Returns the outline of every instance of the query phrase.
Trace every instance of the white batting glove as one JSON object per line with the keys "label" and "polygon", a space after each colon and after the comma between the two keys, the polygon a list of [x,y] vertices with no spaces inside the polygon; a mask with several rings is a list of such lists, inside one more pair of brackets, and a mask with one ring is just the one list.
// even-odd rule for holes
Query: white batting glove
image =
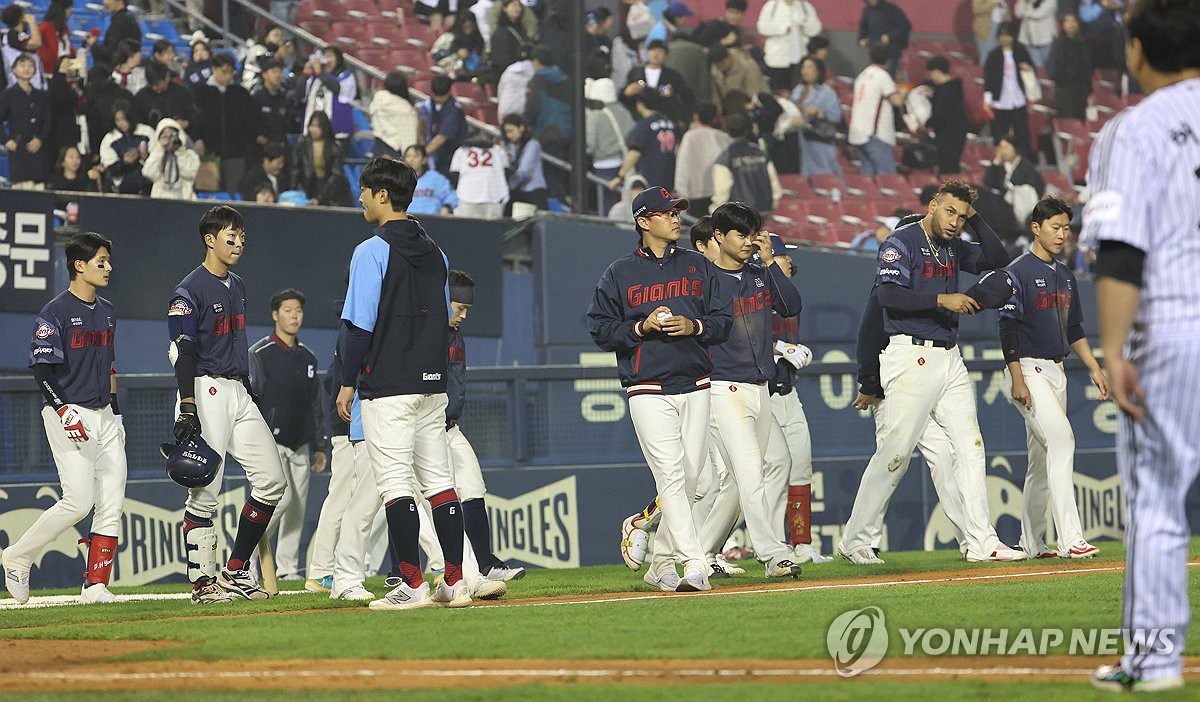
{"label": "white batting glove", "polygon": [[89,438],[83,423],[79,410],[73,405],[67,404],[56,410],[63,428],[70,440],[79,443],[86,442]]}
{"label": "white batting glove", "polygon": [[774,353],[798,369],[803,368],[811,364],[813,357],[812,350],[803,345],[797,344],[792,344],[781,341],[777,341],[774,348]]}

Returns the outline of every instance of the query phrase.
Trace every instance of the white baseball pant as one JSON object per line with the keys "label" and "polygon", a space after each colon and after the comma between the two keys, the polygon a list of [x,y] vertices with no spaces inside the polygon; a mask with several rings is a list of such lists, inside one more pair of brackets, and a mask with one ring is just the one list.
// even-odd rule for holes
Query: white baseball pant
{"label": "white baseball pant", "polygon": [[365,557],[368,536],[377,513],[382,511],[376,476],[368,452],[367,441],[349,442],[351,462],[338,464],[340,470],[343,466],[352,473],[350,495],[345,506],[345,512],[334,550],[333,585],[330,597],[336,597],[352,587],[363,585],[366,571]]}
{"label": "white baseball pant", "polygon": [[299,551],[310,479],[311,461],[308,444],[293,450],[277,443],[276,448],[282,465],[286,486],[284,494],[274,512],[266,533],[271,536],[278,529],[278,537],[275,555],[278,577],[300,574]]}
{"label": "white baseball pant", "polygon": [[772,524],[764,480],[764,457],[773,421],[770,406],[769,391],[766,384],[736,383],[725,381],[712,381],[712,414],[710,424],[711,438],[727,468],[725,479],[721,481],[716,499],[701,531],[701,544],[707,556],[718,552],[736,524],[739,510],[746,522],[748,534],[757,559],[764,562],[790,556],[792,550],[782,541],[783,527],[781,511],[779,524]]}
{"label": "white baseball pant", "polygon": [[[1024,417],[1027,431],[1028,466],[1024,487],[1024,504],[1020,545],[1030,555],[1035,556],[1047,550],[1047,506],[1051,512],[1060,554],[1076,541],[1084,539],[1074,493],[1074,434],[1066,413],[1066,376],[1062,364],[1043,359],[1021,358],[1020,363],[1023,376],[1030,393],[1032,404],[1031,410],[1007,397]],[[1011,388],[1011,374],[1006,367],[1005,372]]]}
{"label": "white baseball pant", "polygon": [[330,479],[327,497],[323,502],[310,548],[310,561],[307,568],[307,576],[312,579],[319,579],[333,574],[334,550],[338,540],[354,484],[355,471],[353,466],[354,449],[346,435],[331,437]]}
{"label": "white baseball pant", "polygon": [[[446,432],[447,444],[456,491],[461,502],[473,499],[482,499],[486,494],[486,488],[482,474],[482,470],[475,452],[459,426],[455,425]],[[427,502],[421,504],[421,523],[419,543],[427,558],[426,570],[444,570],[444,561],[441,549],[432,520],[432,511]],[[478,570],[473,551],[469,556],[474,568]],[[467,550],[471,551],[469,539],[466,540]],[[464,560],[468,556],[464,552]]]}
{"label": "white baseball pant", "polygon": [[454,487],[445,437],[445,413],[447,398],[446,393],[401,395],[361,400],[364,436],[381,498],[384,504],[403,497],[414,497],[414,479],[425,499]]}
{"label": "white baseball pant", "polygon": [[974,389],[957,346],[949,349],[914,344],[908,335],[894,335],[880,356],[882,384],[886,399],[876,410],[876,451],[864,472],[851,514],[842,535],[840,546],[844,553],[872,547],[872,538],[877,537],[890,498],[908,468],[911,453],[932,417],[948,436],[955,458],[954,481],[963,500],[962,527],[970,558],[986,559],[1000,546],[988,514],[983,440],[978,425]]}
{"label": "white baseball pant", "polygon": [[96,410],[73,405],[77,410],[89,439],[83,442],[75,442],[68,438],[57,413],[50,407],[43,407],[41,413],[46,434],[59,475],[62,492],[61,499],[42,513],[26,532],[3,552],[6,566],[27,569],[47,545],[94,510],[91,525],[91,533],[118,537],[127,475],[124,431],[118,423],[110,407]]}
{"label": "white baseball pant", "polygon": [[773,528],[778,528],[780,537],[785,539],[786,531],[784,524],[788,487],[792,485],[811,485],[813,466],[811,440],[807,419],[797,393],[794,391],[786,395],[770,395],[772,420],[765,458],[765,492],[770,510],[769,521]]}
{"label": "white baseball pant", "polygon": [[703,550],[697,535],[692,513],[692,503],[701,470],[708,452],[708,427],[710,416],[710,390],[699,390],[694,392],[674,395],[642,394],[628,398],[630,416],[644,456],[654,478],[662,516],[650,556],[651,572],[660,572],[681,562],[687,571],[708,572]]}
{"label": "white baseball pant", "polygon": [[222,459],[215,478],[208,486],[190,489],[185,508],[194,515],[211,518],[218,508],[227,454],[232,455],[244,469],[254,499],[266,505],[277,505],[283,496],[286,484],[272,432],[242,382],[234,379],[200,376],[195,379],[195,400],[203,438]]}

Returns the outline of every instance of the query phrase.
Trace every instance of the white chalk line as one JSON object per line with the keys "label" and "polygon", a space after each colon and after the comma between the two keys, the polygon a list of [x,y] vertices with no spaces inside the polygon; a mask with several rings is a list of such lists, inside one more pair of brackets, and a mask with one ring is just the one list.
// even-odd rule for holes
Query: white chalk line
{"label": "white chalk line", "polygon": [[[46,596],[33,596],[24,604],[20,604],[10,597],[0,600],[0,611],[9,610],[22,610],[87,604],[82,602],[79,595],[48,595]],[[185,600],[190,599],[191,595],[190,591],[167,593],[144,593],[138,594],[116,595],[118,604],[122,602]],[[280,591],[279,595],[315,594],[302,590],[290,591]]]}

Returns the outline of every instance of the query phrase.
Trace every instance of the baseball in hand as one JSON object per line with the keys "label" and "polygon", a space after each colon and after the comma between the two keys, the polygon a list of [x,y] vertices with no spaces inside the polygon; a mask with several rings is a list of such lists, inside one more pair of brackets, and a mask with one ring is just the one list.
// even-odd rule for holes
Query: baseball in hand
{"label": "baseball in hand", "polygon": [[657,321],[660,325],[665,323],[672,315],[670,311],[663,311],[658,313],[656,317]]}

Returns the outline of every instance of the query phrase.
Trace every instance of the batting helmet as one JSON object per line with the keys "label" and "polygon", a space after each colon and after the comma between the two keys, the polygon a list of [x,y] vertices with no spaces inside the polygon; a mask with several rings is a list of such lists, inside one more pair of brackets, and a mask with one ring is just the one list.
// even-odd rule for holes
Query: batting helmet
{"label": "batting helmet", "polygon": [[205,487],[213,481],[222,458],[198,435],[183,444],[166,443],[160,444],[160,452],[166,460],[165,466],[167,474],[175,482],[188,488]]}

